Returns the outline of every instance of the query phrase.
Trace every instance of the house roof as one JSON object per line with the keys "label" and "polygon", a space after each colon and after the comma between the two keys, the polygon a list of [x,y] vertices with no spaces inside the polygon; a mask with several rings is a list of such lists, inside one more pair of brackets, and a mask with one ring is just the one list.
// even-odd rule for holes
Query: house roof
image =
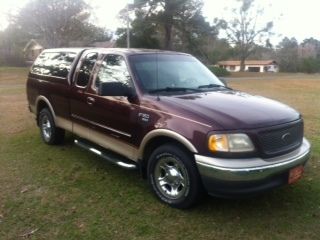
{"label": "house roof", "polygon": [[[246,62],[245,60],[245,65],[267,65],[276,64],[278,63],[274,60],[247,60]],[[219,61],[218,64],[219,65],[237,66],[240,66],[240,61],[231,60],[229,61]]]}
{"label": "house roof", "polygon": [[25,46],[23,50],[25,52],[30,48],[34,47],[32,48],[37,49],[44,49],[44,45],[45,45],[43,42],[43,41],[36,39],[38,40],[34,39],[30,39]]}

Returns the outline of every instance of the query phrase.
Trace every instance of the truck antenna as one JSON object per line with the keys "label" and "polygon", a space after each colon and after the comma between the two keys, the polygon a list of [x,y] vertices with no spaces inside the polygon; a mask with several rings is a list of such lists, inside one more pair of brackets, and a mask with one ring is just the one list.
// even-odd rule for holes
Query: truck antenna
{"label": "truck antenna", "polygon": [[[159,88],[159,80],[158,77],[159,79],[158,74],[158,52],[156,52],[156,85],[158,91]],[[160,101],[160,98],[159,93],[157,90],[157,101]]]}

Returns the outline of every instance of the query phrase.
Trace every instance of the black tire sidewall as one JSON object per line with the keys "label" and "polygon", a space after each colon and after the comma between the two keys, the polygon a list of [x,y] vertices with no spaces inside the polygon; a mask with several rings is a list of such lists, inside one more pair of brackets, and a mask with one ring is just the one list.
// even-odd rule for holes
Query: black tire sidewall
{"label": "black tire sidewall", "polygon": [[[50,111],[46,108],[44,109],[42,109],[39,114],[39,124],[41,136],[44,142],[50,145],[55,144],[56,132],[56,127],[54,122],[53,117]],[[51,126],[51,135],[49,140],[46,140],[46,137],[45,139],[44,135],[41,124],[42,124],[42,119],[44,116],[48,116],[47,117],[50,122]]]}
{"label": "black tire sidewall", "polygon": [[[191,207],[196,203],[201,194],[201,183],[199,174],[195,163],[193,158],[191,154],[179,147],[174,144],[166,144],[155,149],[151,155],[148,162],[148,179],[152,189],[160,200],[173,207],[182,209]],[[178,199],[171,199],[162,194],[160,190],[159,190],[155,181],[154,173],[157,161],[165,156],[169,156],[174,158],[181,163],[182,163],[188,175],[188,183],[187,181],[188,188],[183,196]]]}

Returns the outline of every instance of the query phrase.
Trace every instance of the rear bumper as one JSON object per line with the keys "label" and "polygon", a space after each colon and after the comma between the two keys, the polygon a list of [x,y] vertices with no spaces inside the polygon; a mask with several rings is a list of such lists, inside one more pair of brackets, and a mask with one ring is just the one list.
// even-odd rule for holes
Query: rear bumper
{"label": "rear bumper", "polygon": [[195,159],[205,188],[209,194],[218,196],[229,197],[254,194],[286,184],[288,181],[289,170],[297,166],[305,165],[309,158],[310,154],[310,143],[304,138],[301,147],[290,153],[270,159],[253,158],[247,159],[225,159],[208,157],[199,155],[195,155]]}

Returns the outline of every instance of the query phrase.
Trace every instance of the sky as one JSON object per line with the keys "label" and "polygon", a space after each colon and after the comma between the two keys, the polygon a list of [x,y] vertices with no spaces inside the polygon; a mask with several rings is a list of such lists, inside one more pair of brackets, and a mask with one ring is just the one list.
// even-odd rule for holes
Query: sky
{"label": "sky", "polygon": [[[317,24],[320,23],[320,0],[256,0],[255,4],[264,9],[264,14],[260,17],[261,22],[274,21],[274,26],[273,30],[274,35],[271,39],[272,44],[276,44],[284,37],[294,37],[300,42],[306,38],[313,37],[320,40],[320,29]],[[94,21],[99,25],[115,31],[121,23],[117,17],[118,12],[129,2],[133,0],[87,0],[93,8],[95,13]],[[238,2],[235,0],[203,0],[204,2],[203,12],[208,22],[212,23],[214,18],[232,18],[231,9]],[[5,28],[8,23],[7,19],[8,13],[15,13],[29,0],[11,0],[9,1],[0,1],[0,30]]]}

